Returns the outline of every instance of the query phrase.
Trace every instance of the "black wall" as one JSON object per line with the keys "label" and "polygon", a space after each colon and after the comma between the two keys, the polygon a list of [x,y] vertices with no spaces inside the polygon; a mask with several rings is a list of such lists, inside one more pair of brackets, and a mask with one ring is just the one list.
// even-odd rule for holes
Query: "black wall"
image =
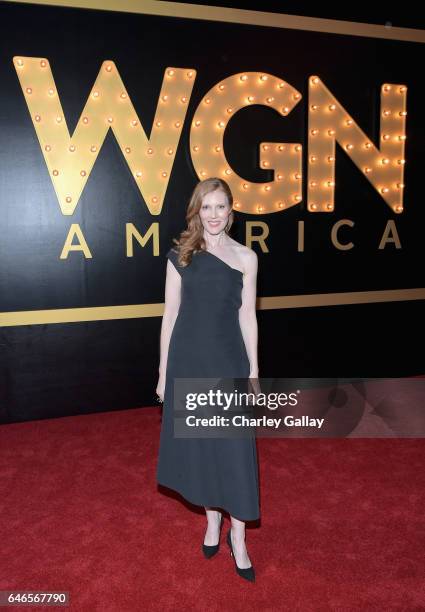
{"label": "black wall", "polygon": [[[156,303],[164,302],[165,253],[184,226],[185,209],[197,179],[189,153],[190,120],[203,95],[219,80],[239,71],[264,71],[284,78],[302,93],[303,99],[286,120],[270,109],[254,105],[235,114],[225,133],[226,156],[237,173],[254,182],[272,181],[272,172],[258,168],[258,142],[302,142],[304,151],[304,184],[306,179],[308,76],[317,74],[375,143],[379,142],[380,86],[385,82],[407,84],[407,130],[404,213],[396,215],[389,208],[337,144],[335,212],[315,215],[306,210],[306,187],[302,204],[279,214],[247,215],[235,212],[234,239],[245,242],[245,221],[264,221],[269,225],[268,254],[256,249],[259,257],[258,296],[274,296],[423,287],[423,176],[424,142],[423,101],[423,45],[418,43],[124,13],[0,3],[0,312]],[[149,135],[165,68],[169,66],[196,68],[197,77],[162,213],[151,218],[111,131],[109,132],[73,217],[62,216],[12,61],[13,55],[48,57],[69,127],[72,134],[103,60],[115,61],[147,134]],[[160,317],[60,324],[0,327],[0,423],[153,405],[158,374]],[[267,377],[299,376],[304,377],[397,376],[424,374],[423,300],[372,304],[258,311],[260,376]],[[131,222],[144,233],[154,220],[160,223],[161,256],[154,258],[150,246],[143,249],[136,245],[132,259],[125,255],[125,224]],[[93,253],[92,260],[71,252],[67,260],[58,259],[71,223],[79,223]],[[340,234],[356,243],[351,251],[337,251],[330,242],[331,225],[344,217],[356,222],[353,229]],[[377,248],[388,219],[395,220],[403,249],[389,245],[381,252]],[[297,221],[305,220],[305,253],[297,253]]]}

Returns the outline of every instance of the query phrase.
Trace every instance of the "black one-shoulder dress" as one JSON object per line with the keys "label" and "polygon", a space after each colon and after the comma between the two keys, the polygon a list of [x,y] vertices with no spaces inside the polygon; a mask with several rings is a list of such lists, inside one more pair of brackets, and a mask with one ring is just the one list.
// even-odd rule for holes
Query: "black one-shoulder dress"
{"label": "black one-shoulder dress", "polygon": [[174,435],[173,389],[175,377],[197,378],[232,377],[243,379],[249,378],[250,366],[239,322],[238,311],[242,303],[243,273],[208,251],[194,253],[191,263],[185,267],[179,265],[176,250],[170,249],[167,255],[181,275],[181,302],[170,340],[166,371],[166,379],[157,469],[157,480],[159,484],[178,492],[190,502],[197,505],[221,508],[240,520],[255,520],[259,518],[259,501],[258,468],[255,436],[231,438],[179,438]]}

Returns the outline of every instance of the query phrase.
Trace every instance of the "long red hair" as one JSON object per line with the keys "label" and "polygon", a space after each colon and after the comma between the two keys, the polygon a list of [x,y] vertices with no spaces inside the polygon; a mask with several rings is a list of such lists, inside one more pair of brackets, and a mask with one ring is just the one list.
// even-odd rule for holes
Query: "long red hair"
{"label": "long red hair", "polygon": [[[178,239],[173,239],[178,253],[178,261],[180,265],[184,267],[190,264],[194,253],[206,249],[206,243],[203,237],[204,229],[199,214],[200,209],[202,205],[204,196],[209,193],[217,190],[221,190],[225,193],[230,208],[233,209],[233,195],[226,181],[219,178],[213,177],[198,182],[192,193],[186,212],[186,216],[187,228],[182,231]],[[225,230],[228,233],[234,221],[234,214],[232,209]]]}

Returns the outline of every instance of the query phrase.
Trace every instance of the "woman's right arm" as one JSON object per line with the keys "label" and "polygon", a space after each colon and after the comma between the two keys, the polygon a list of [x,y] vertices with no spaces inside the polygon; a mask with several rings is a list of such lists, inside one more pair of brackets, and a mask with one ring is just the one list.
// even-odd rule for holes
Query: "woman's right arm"
{"label": "woman's right arm", "polygon": [[172,262],[168,259],[167,266],[165,289],[165,298],[164,311],[162,321],[160,337],[160,350],[159,379],[157,393],[163,400],[163,395],[165,388],[165,382],[169,345],[171,336],[179,310],[181,301],[181,276]]}

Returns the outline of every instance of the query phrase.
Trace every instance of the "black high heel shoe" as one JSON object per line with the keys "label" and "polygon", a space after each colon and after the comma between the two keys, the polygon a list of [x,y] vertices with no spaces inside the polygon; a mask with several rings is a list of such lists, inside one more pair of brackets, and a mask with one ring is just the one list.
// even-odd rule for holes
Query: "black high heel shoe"
{"label": "black high heel shoe", "polygon": [[250,581],[255,582],[255,573],[254,569],[252,565],[248,568],[239,568],[237,565],[236,560],[234,556],[232,544],[231,539],[231,528],[227,533],[227,543],[230,549],[230,553],[233,558],[235,565],[236,572],[242,577]]}
{"label": "black high heel shoe", "polygon": [[204,555],[208,559],[212,557],[218,552],[220,544],[220,538],[223,521],[223,515],[222,513],[221,518],[219,532],[219,541],[217,545],[208,545],[202,544],[202,548]]}

